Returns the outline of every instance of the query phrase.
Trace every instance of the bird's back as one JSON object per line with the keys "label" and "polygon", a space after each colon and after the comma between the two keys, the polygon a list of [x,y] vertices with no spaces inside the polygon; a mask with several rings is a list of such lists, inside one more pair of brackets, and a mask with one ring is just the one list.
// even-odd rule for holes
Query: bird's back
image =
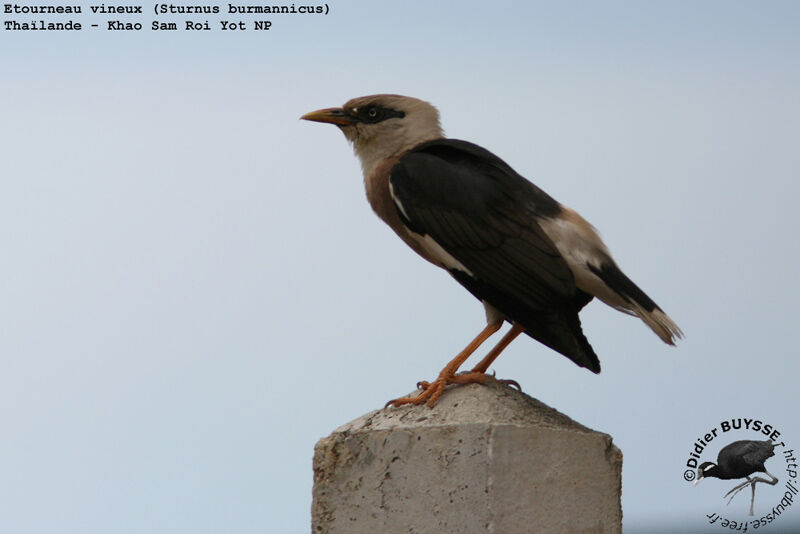
{"label": "bird's back", "polygon": [[521,176],[494,154],[472,143],[449,139],[442,139],[422,144],[403,156],[391,170],[391,189],[404,225],[416,235],[430,237],[457,262],[458,268],[447,268],[452,276],[474,295],[499,310],[509,319],[522,325],[530,336],[568,357],[580,366],[599,372],[599,360],[581,330],[578,312],[592,297],[576,288],[572,272],[552,241],[537,223],[538,218],[555,216],[563,209],[553,198]]}
{"label": "bird's back", "polygon": [[764,462],[769,458],[774,456],[774,444],[770,441],[741,440],[731,443],[720,450],[717,463],[726,476],[721,478],[733,479],[748,476],[755,472],[764,472]]}

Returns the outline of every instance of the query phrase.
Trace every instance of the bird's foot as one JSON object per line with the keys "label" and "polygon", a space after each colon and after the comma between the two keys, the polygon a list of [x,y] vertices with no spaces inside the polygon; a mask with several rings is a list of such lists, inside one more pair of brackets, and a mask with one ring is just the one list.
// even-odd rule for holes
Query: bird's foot
{"label": "bird's foot", "polygon": [[[463,373],[453,376],[449,384],[485,383],[487,377],[490,377],[501,383],[514,388],[521,392],[521,386],[517,381],[510,379],[497,379],[494,371],[491,375],[481,372],[472,371],[467,373]],[[421,381],[416,384],[418,389],[426,390],[430,387],[431,383],[425,381]]]}
{"label": "bird's foot", "polygon": [[428,406],[432,408],[441,396],[447,386],[453,384],[484,383],[488,375],[484,373],[463,373],[456,375],[452,374],[448,374],[443,371],[437,379],[432,382],[422,381],[418,382],[417,387],[422,390],[418,395],[398,398],[388,401],[385,407],[391,406],[398,407],[407,404],[418,405],[426,402]]}
{"label": "bird's foot", "polygon": [[[427,405],[432,408],[449,385],[474,383],[485,384],[487,378],[494,378],[494,375],[490,375],[482,372],[476,372],[472,371],[453,375],[454,374],[447,375],[443,373],[433,382],[421,381],[417,383],[417,388],[422,390],[418,395],[414,396],[403,397],[391,400],[386,403],[385,407],[391,406],[398,407],[407,404],[419,405],[427,401]],[[500,382],[516,388],[521,391],[521,388],[517,382],[513,380],[497,380]]]}
{"label": "bird's foot", "polygon": [[743,489],[749,485],[753,484],[749,477],[747,480],[736,486],[726,493],[723,497],[723,499],[730,496],[728,500],[727,505],[729,505],[733,498]]}

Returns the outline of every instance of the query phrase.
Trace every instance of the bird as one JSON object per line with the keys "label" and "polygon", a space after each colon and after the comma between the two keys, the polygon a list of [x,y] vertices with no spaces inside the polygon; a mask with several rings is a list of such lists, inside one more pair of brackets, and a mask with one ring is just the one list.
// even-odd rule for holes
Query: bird
{"label": "bird", "polygon": [[[744,482],[734,487],[723,496],[723,498],[730,496],[728,503],[745,487],[750,485],[752,491],[749,515],[754,516],[753,509],[756,483],[760,482],[775,485],[779,480],[767,471],[764,464],[766,460],[774,455],[774,445],[771,441],[741,440],[728,444],[719,451],[716,464],[712,462],[704,462],[698,467],[697,478],[693,485],[696,486],[703,478],[713,477],[725,480],[747,478]],[[758,473],[764,473],[772,479],[768,480],[761,477],[751,475]]]}
{"label": "bird", "polygon": [[[324,108],[304,114],[300,119],[336,125],[348,140],[361,164],[367,199],[375,213],[414,251],[431,263],[443,269],[485,305],[486,325],[475,338],[444,367],[434,382],[418,382],[419,393],[390,400],[386,407],[426,403],[432,407],[450,384],[486,383],[488,367],[515,338],[524,333],[594,373],[600,373],[600,361],[583,333],[578,312],[595,297],[615,309],[639,318],[662,340],[671,346],[684,334],[674,321],[618,267],[595,228],[575,211],[563,205],[521,175],[494,153],[471,142],[444,137],[437,108],[422,99],[393,94],[378,94],[351,99],[341,107]],[[458,373],[460,367],[472,353],[507,322],[512,327],[471,371]]]}

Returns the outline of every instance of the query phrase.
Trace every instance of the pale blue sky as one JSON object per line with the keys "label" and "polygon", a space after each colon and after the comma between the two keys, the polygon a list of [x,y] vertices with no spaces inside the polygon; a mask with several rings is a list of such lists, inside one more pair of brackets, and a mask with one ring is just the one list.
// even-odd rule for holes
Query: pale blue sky
{"label": "pale blue sky", "polygon": [[[686,456],[697,436],[728,417],[757,417],[780,427],[787,441],[800,449],[797,413],[798,231],[800,88],[800,7],[792,2],[608,3],[347,2],[331,2],[331,16],[278,18],[269,34],[22,34],[2,31],[0,238],[4,252],[0,261],[0,424],[0,531],[29,533],[308,532],[313,443],[340,425],[431,378],[483,326],[483,307],[445,274],[418,258],[372,214],[365,200],[358,162],[337,129],[297,120],[302,113],[374,92],[396,92],[424,98],[439,106],[447,134],[482,144],[597,226],[620,264],[681,326],[688,337],[675,348],[666,347],[639,322],[594,302],[582,314],[584,330],[600,357],[604,371],[597,377],[526,337],[514,343],[495,365],[498,375],[519,380],[525,391],[592,428],[610,433],[624,453],[623,504],[627,532],[650,532],[675,523],[701,532],[703,514],[716,510],[745,515],[747,494],[725,508],[722,496],[732,484],[710,480],[691,490],[682,479]],[[783,483],[757,489],[756,514],[764,513]],[[793,508],[774,527],[800,525],[800,512]]]}

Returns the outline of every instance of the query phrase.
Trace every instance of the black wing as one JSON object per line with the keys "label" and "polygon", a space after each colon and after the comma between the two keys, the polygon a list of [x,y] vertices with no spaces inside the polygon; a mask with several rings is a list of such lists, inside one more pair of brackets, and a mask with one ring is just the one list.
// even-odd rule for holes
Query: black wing
{"label": "black wing", "polygon": [[528,334],[572,359],[577,364],[599,373],[599,361],[582,333],[576,312],[592,298],[576,288],[572,273],[553,243],[536,222],[537,217],[556,217],[561,211],[560,205],[543,191],[518,174],[497,156],[474,144],[455,140],[439,140],[422,144],[403,156],[391,171],[390,181],[400,217],[412,232],[429,236],[469,271],[451,270],[451,274],[477,297],[488,302],[525,328]]}
{"label": "black wing", "polygon": [[741,440],[732,443],[721,449],[718,455],[718,465],[724,466],[733,471],[740,472],[749,471],[751,473],[755,470],[761,470],[765,461],[774,455],[774,444],[770,441]]}

